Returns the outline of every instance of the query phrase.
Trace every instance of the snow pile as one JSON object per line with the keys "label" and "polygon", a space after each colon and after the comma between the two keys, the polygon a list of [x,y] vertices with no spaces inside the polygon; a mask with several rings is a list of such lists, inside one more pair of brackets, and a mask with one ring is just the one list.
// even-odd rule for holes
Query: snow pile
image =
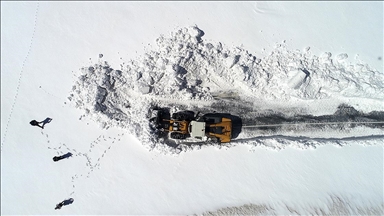
{"label": "snow pile", "polygon": [[[266,57],[260,58],[239,47],[228,48],[221,43],[209,43],[202,40],[204,32],[197,27],[188,27],[171,33],[169,37],[161,36],[156,41],[158,49],[147,52],[142,58],[124,63],[120,69],[114,69],[106,62],[101,62],[81,69],[81,74],[76,82],[68,99],[74,102],[77,107],[85,110],[85,115],[91,116],[105,128],[114,126],[125,128],[136,135],[142,142],[150,147],[167,148],[156,143],[148,126],[148,111],[152,106],[170,107],[172,112],[176,111],[182,107],[193,110],[197,107],[211,107],[213,103],[221,102],[226,107],[226,98],[235,99],[240,107],[244,104],[254,101],[272,101],[278,99],[284,107],[288,102],[348,97],[358,97],[382,100],[384,96],[384,74],[372,69],[367,64],[358,64],[352,65],[346,61],[348,54],[338,54],[334,60],[331,53],[325,53],[319,57],[311,54],[309,46],[303,51],[297,50],[293,51],[287,50],[284,43],[276,45],[275,49]],[[231,112],[231,106],[226,111]]]}

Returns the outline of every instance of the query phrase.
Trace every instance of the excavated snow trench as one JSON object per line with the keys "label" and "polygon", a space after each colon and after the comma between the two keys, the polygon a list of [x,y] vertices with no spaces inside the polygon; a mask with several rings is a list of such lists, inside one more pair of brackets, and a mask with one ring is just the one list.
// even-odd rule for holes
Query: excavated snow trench
{"label": "excavated snow trench", "polygon": [[[321,141],[356,140],[384,139],[384,112],[380,111],[374,111],[367,113],[357,111],[354,107],[342,103],[334,114],[317,116],[311,115],[303,115],[297,114],[293,116],[289,116],[271,111],[270,113],[266,112],[258,113],[256,112],[244,102],[217,99],[218,103],[214,103],[209,107],[193,107],[191,110],[205,114],[214,112],[223,114],[224,115],[229,114],[233,124],[232,139],[231,143],[239,143],[257,140],[265,140],[274,138],[278,138],[290,140],[305,139]],[[177,147],[180,145],[202,145],[207,144],[207,142],[165,139],[164,143],[172,147]],[[367,128],[376,130],[376,134],[365,133],[357,134],[353,133],[354,128],[362,128],[365,132]],[[169,105],[176,106],[180,109],[188,110],[190,107],[174,104]],[[333,133],[328,137],[324,135],[330,132]]]}

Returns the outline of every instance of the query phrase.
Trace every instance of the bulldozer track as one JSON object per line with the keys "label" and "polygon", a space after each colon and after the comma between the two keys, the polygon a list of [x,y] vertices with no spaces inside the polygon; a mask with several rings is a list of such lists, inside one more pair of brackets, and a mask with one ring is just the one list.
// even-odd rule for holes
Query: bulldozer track
{"label": "bulldozer track", "polygon": [[310,125],[326,125],[343,124],[383,124],[382,128],[383,126],[384,128],[384,121],[379,121],[381,122],[328,122],[306,123],[288,123],[278,124],[260,125],[244,125],[241,127],[246,128],[250,128],[267,127],[271,127],[288,126],[293,126]]}

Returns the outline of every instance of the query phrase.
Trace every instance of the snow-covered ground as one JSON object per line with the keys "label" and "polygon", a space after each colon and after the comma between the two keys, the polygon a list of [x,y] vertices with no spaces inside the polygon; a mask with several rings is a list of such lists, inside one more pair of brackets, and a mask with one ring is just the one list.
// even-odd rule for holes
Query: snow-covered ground
{"label": "snow-covered ground", "polygon": [[[243,214],[250,211],[256,214],[383,214],[383,147],[384,129],[360,125],[353,128],[286,126],[277,131],[268,131],[245,128],[233,143],[226,145],[179,145],[177,149],[154,140],[145,115],[151,105],[168,106],[173,111],[180,109],[227,112],[240,116],[250,125],[257,123],[251,121],[261,116],[329,115],[336,120],[352,113],[352,117],[364,121],[384,121],[383,28],[383,2],[127,2],[1,2],[1,214],[127,214],[165,215],[210,214],[225,207],[236,207],[221,211],[216,214]],[[41,121],[47,117],[54,119],[42,129],[29,125],[32,118]],[[59,210],[54,210],[55,204],[72,197],[75,201]],[[54,163],[52,158],[69,152],[74,156]]]}

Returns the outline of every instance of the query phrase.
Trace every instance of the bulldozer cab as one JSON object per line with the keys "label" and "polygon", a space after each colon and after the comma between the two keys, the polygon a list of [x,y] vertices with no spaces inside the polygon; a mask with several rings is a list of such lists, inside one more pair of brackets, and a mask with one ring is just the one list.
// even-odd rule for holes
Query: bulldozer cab
{"label": "bulldozer cab", "polygon": [[191,121],[191,122],[188,128],[188,132],[190,133],[191,137],[195,138],[199,138],[200,139],[206,136],[205,127],[206,127],[206,123],[204,122]]}
{"label": "bulldozer cab", "polygon": [[204,118],[200,119],[197,121],[191,121],[189,127],[188,126],[188,131],[191,137],[200,139],[204,137],[208,137],[210,138],[219,140],[221,143],[225,143],[230,142],[231,138],[232,128],[232,124],[231,119],[227,118],[218,117],[204,116]]}

